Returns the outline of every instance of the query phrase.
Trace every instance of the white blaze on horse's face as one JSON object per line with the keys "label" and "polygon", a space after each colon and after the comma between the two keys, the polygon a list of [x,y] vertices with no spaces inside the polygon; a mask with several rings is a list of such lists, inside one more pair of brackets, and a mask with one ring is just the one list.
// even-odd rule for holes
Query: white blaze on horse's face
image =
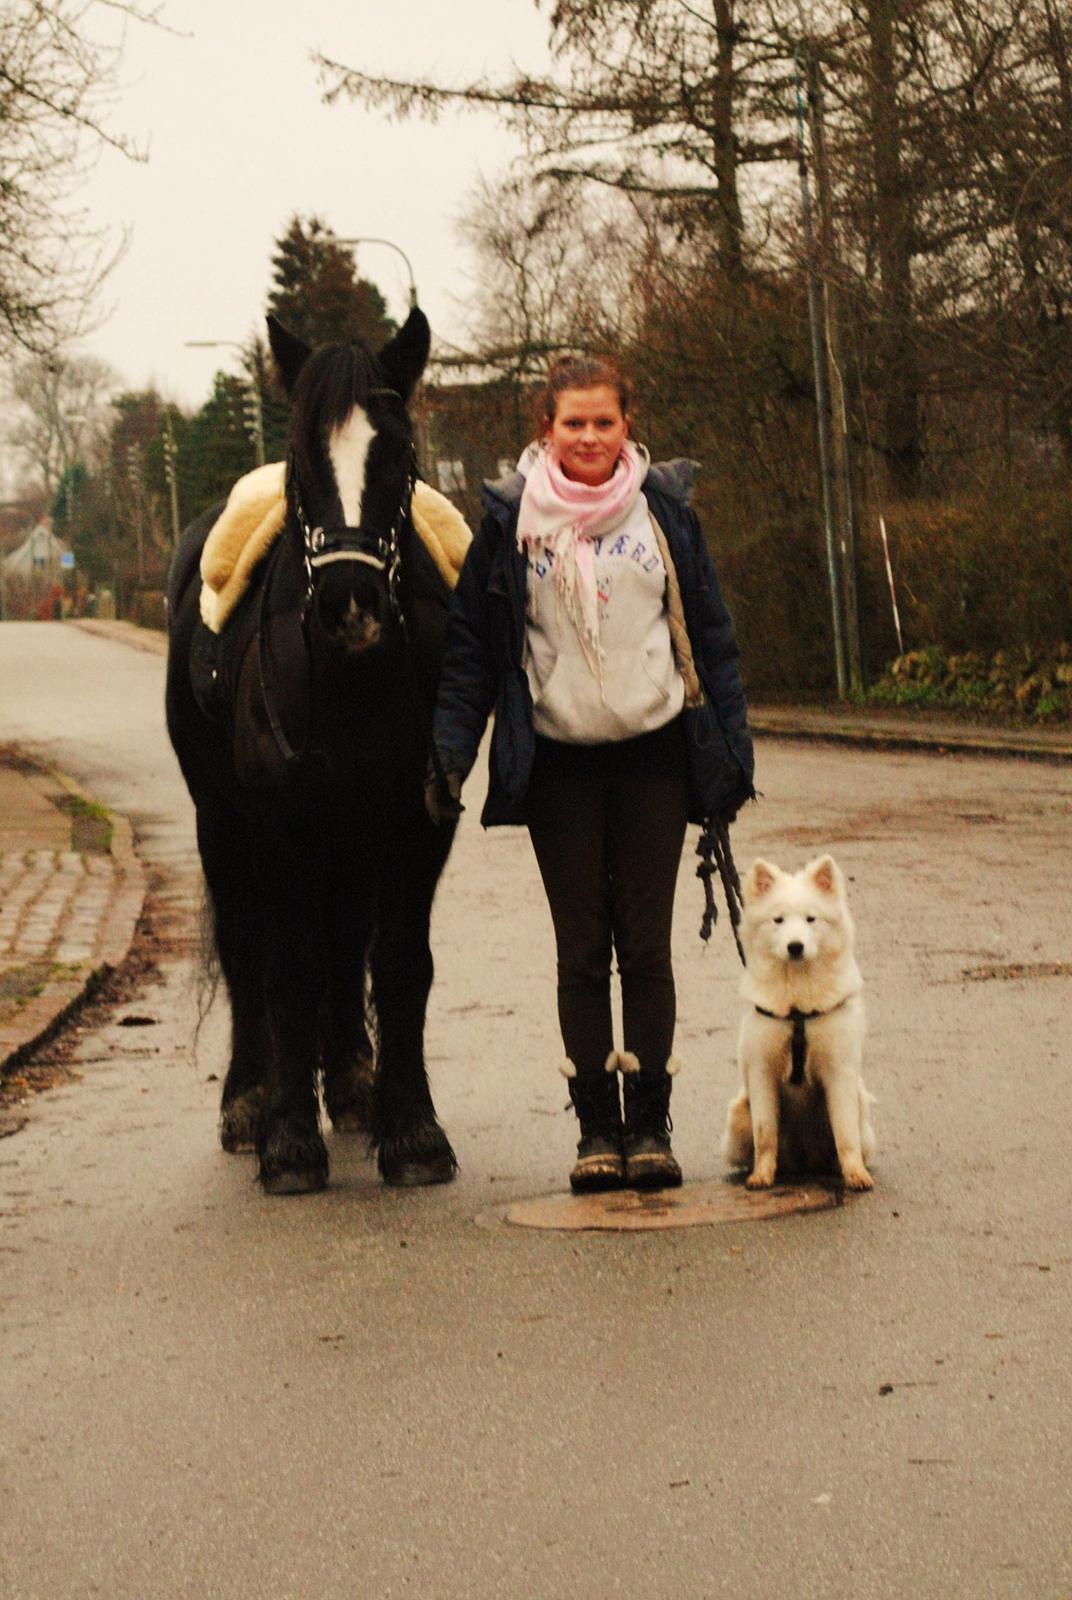
{"label": "white blaze on horse's face", "polygon": [[359,527],[368,451],[376,432],[363,408],[355,406],[346,420],[333,429],[328,441],[328,451],[340,498],[345,524],[350,527]]}

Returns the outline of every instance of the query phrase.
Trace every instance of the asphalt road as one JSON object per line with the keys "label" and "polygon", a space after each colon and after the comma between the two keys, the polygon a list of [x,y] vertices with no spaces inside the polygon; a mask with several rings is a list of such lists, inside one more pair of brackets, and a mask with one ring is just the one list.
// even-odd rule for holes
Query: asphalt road
{"label": "asphalt road", "polygon": [[[574,1138],[558,1076],[550,925],[525,835],[479,830],[477,781],[435,912],[436,981],[427,1036],[434,1091],[462,1164],[452,1188],[386,1192],[360,1149],[332,1138],[333,1186],[320,1196],[267,1200],[253,1183],[252,1158],[223,1156],[214,1135],[226,1020],[212,1012],[194,1051],[196,873],[190,809],[163,732],[161,659],[63,626],[0,626],[0,734],[60,764],[104,802],[128,813],[158,881],[159,979],[77,1041],[80,1080],[42,1097],[27,1130],[0,1145],[0,1592],[9,1600],[423,1597],[690,1600],[1068,1597],[1071,1593],[1072,1076],[1068,1073],[1072,780],[1066,767],[762,743],[758,783],[765,796],[734,833],[739,861],[760,853],[789,867],[829,847],[850,876],[871,1024],[865,1070],[877,1103],[876,1190],[837,1210],[727,1226],[627,1235],[530,1232],[495,1220],[508,1200],[563,1189]],[[676,935],[683,1074],[675,1091],[675,1144],[689,1179],[716,1178],[723,1108],[735,1085],[736,953],[723,926],[705,954],[696,939],[701,894],[684,856]],[[120,1026],[135,1011],[155,1025]]]}

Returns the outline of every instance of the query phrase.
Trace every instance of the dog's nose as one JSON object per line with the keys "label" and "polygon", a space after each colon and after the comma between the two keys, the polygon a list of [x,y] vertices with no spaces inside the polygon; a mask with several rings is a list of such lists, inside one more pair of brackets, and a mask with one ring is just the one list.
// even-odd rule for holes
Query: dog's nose
{"label": "dog's nose", "polygon": [[794,960],[798,960],[802,958],[804,954],[804,946],[802,942],[798,941],[792,941],[787,946],[787,952],[790,959]]}

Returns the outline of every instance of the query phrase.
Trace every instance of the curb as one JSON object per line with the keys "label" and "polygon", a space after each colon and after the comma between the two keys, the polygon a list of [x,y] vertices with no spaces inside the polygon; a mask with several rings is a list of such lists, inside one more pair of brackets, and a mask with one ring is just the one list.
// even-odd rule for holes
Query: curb
{"label": "curb", "polygon": [[1003,759],[1017,759],[1056,765],[1072,764],[1072,742],[1020,739],[1014,731],[1005,736],[983,731],[977,735],[960,728],[918,730],[884,724],[873,728],[835,724],[807,723],[768,717],[763,712],[749,709],[749,725],[754,735],[791,742],[811,743],[820,742],[862,749],[919,751],[934,754],[951,754]]}
{"label": "curb", "polygon": [[[0,1079],[15,1070],[61,1030],[129,955],[145,899],[147,880],[145,869],[135,850],[133,829],[126,815],[108,810],[112,833],[109,851],[115,870],[114,889],[97,931],[93,958],[68,967],[61,976],[49,976],[40,990],[8,1021],[0,1025]],[[67,793],[88,801],[92,798],[73,780],[52,768],[45,771]]]}

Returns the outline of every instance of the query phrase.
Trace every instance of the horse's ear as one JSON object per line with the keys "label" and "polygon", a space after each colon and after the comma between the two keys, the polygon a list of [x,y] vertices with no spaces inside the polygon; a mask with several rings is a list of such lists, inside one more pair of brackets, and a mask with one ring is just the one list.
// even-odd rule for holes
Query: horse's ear
{"label": "horse's ear", "polygon": [[404,400],[408,400],[423,371],[429,355],[431,338],[429,324],[423,312],[414,306],[402,328],[379,353],[378,360],[385,376]]}
{"label": "horse's ear", "polygon": [[288,398],[292,393],[298,376],[310,353],[310,347],[287,330],[273,315],[269,314],[267,320],[270,347],[278,367]]}

